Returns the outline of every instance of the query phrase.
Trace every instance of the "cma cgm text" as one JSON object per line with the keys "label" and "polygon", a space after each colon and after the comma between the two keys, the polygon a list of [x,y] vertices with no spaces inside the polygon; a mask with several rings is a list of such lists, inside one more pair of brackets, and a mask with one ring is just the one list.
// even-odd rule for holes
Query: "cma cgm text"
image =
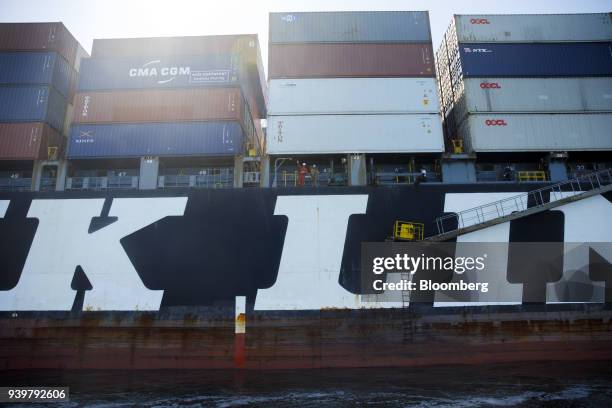
{"label": "cma cgm text", "polygon": [[146,67],[142,68],[133,68],[129,70],[129,77],[141,77],[166,76],[190,75],[190,67],[164,67],[160,68],[152,67]]}

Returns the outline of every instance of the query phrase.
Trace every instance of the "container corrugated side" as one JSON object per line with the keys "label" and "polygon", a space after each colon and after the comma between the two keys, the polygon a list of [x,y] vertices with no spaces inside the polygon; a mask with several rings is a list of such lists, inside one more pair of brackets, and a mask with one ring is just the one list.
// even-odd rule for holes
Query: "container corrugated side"
{"label": "container corrugated side", "polygon": [[257,64],[256,58],[259,51],[259,43],[257,35],[251,34],[239,35],[200,36],[178,37],[129,38],[111,39],[94,39],[92,49],[92,58],[143,57],[156,56],[160,57],[192,55],[205,56],[210,55],[238,53],[245,62],[251,64]]}
{"label": "container corrugated side", "polygon": [[72,119],[74,115],[74,105],[72,104],[68,104],[67,106],[65,118],[64,123],[64,127],[62,131],[62,135],[68,136],[70,131],[70,128],[72,124]]}
{"label": "container corrugated side", "polygon": [[70,97],[72,84],[76,79],[75,71],[68,65],[66,61],[55,52],[12,52],[10,53],[0,53],[0,84],[5,85],[25,84],[38,85],[44,85],[48,84],[52,86],[65,97]]}
{"label": "container corrugated side", "polygon": [[490,78],[468,78],[464,80],[464,93],[455,106],[455,110],[459,115],[471,112],[570,112],[593,111],[612,112],[612,78],[597,77],[571,78]]}
{"label": "container corrugated side", "polygon": [[67,105],[66,99],[51,87],[47,86],[15,86],[11,87],[0,87],[0,122],[44,122],[61,132],[63,128]]}
{"label": "container corrugated side", "polygon": [[154,156],[232,156],[238,154],[243,154],[244,137],[242,128],[238,122],[192,122],[170,123],[122,124],[76,124],[71,127],[68,158],[72,159],[87,158],[108,158]]}
{"label": "container corrugated side", "polygon": [[317,79],[276,79],[270,80],[270,101],[268,109],[270,115],[326,114],[389,113],[439,113],[439,105],[436,81],[432,78],[319,78]]}
{"label": "container corrugated side", "polygon": [[165,90],[147,90],[100,92],[89,92],[77,94],[75,101],[75,113],[73,119],[74,123],[133,122],[168,122],[218,120],[241,120],[244,102],[239,88],[216,88]]}
{"label": "container corrugated side", "polygon": [[269,48],[269,79],[284,78],[333,77],[435,77],[433,50],[431,43],[328,43],[326,44],[271,44]]}
{"label": "container corrugated side", "polygon": [[612,113],[604,113],[588,114],[473,114],[468,117],[459,128],[459,134],[464,138],[467,149],[477,152],[564,151],[583,151],[612,150]]}
{"label": "container corrugated side", "polygon": [[459,44],[463,75],[472,77],[495,76],[518,76],[522,77],[539,76],[612,76],[612,43],[607,42],[599,43],[557,43],[519,44],[484,43]]}
{"label": "container corrugated side", "polygon": [[36,160],[46,158],[48,147],[57,147],[61,149],[63,145],[63,139],[62,135],[45,124],[39,123],[0,123],[0,160]]}
{"label": "container corrugated side", "polygon": [[269,13],[269,43],[344,42],[431,42],[428,11],[347,11],[345,12],[309,12]]}
{"label": "container corrugated side", "polygon": [[102,58],[91,58],[82,60],[78,88],[79,92],[104,90],[169,88],[191,88],[217,86],[229,86],[240,85],[255,117],[266,117],[266,83],[261,81],[263,69],[259,70],[258,66],[246,66],[237,54],[215,54],[200,56],[189,55],[183,56],[174,56]]}
{"label": "container corrugated side", "polygon": [[459,42],[553,42],[576,41],[609,41],[612,37],[612,15],[608,13],[592,13],[590,14],[547,14],[531,15],[527,14],[513,15],[492,15],[488,14],[470,15],[455,15],[455,24]]}
{"label": "container corrugated side", "polygon": [[40,51],[45,50],[58,52],[68,63],[71,66],[76,67],[78,60],[78,49],[80,46],[77,41],[62,23],[0,23],[0,51]]}
{"label": "container corrugated side", "polygon": [[442,152],[444,148],[442,129],[440,118],[438,114],[423,114],[383,115],[315,115],[293,116],[272,116],[268,117],[267,140],[267,152],[273,155],[282,154],[365,153],[393,153]]}
{"label": "container corrugated side", "polygon": [[81,64],[78,91],[85,91],[123,89],[169,88],[235,84],[239,81],[239,64],[231,54],[218,54],[220,55],[198,56],[142,57],[122,58],[96,58],[84,59]]}
{"label": "container corrugated side", "polygon": [[77,48],[74,67],[75,71],[79,72],[81,63],[82,60],[90,57],[86,50],[81,46],[79,45]]}

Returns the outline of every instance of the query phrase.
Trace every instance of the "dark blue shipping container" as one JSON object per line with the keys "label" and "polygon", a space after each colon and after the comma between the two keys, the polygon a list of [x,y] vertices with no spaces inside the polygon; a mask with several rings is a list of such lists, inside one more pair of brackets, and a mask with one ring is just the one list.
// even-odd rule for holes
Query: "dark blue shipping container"
{"label": "dark blue shipping container", "polygon": [[67,100],[50,86],[13,86],[11,87],[0,87],[0,122],[45,122],[61,133],[63,128],[67,106]]}
{"label": "dark blue shipping container", "polygon": [[230,84],[237,83],[239,74],[238,56],[230,54],[214,54],[202,56],[131,57],[127,58],[94,58],[82,60],[78,87],[79,91],[122,89],[167,88],[190,87]]}
{"label": "dark blue shipping container", "polygon": [[68,157],[73,159],[88,158],[134,157],[147,156],[229,156],[243,153],[243,130],[238,122],[223,121],[217,122],[148,123],[144,124],[74,125],[71,127]]}
{"label": "dark blue shipping container", "polygon": [[469,77],[496,76],[523,77],[584,76],[612,76],[612,43],[607,42],[599,43],[551,43],[521,44],[479,43],[459,44],[463,76]]}
{"label": "dark blue shipping container", "polygon": [[76,74],[64,59],[55,52],[13,52],[9,53],[0,53],[0,84],[7,85],[25,84],[38,85],[51,85],[60,93],[65,97],[69,97],[71,92],[71,81],[73,81]]}
{"label": "dark blue shipping container", "polygon": [[270,13],[269,18],[270,43],[298,43],[343,42],[431,42],[431,38],[428,12],[424,11],[344,11],[342,12],[308,12]]}

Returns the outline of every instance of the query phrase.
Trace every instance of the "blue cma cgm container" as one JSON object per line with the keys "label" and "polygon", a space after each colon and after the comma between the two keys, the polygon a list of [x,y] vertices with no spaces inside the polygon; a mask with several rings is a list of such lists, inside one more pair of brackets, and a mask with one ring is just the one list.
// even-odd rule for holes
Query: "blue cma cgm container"
{"label": "blue cma cgm container", "polygon": [[65,98],[52,88],[48,86],[15,86],[11,87],[0,87],[0,122],[45,122],[62,134],[67,106],[67,102]]}
{"label": "blue cma cgm container", "polygon": [[195,56],[134,57],[124,58],[94,58],[82,60],[79,79],[78,90],[83,91],[122,89],[164,88],[195,87],[202,86],[236,84],[239,80],[239,55],[223,54],[213,54],[215,55]]}
{"label": "blue cma cgm container", "polygon": [[69,97],[71,90],[71,83],[75,80],[76,73],[62,57],[55,52],[12,52],[10,53],[0,53],[0,84],[7,85],[25,84],[38,85],[50,85],[65,97]]}
{"label": "blue cma cgm container", "polygon": [[612,42],[599,42],[597,43],[553,43],[517,44],[479,43],[459,44],[459,49],[463,75],[467,77],[479,77],[483,76],[498,77],[506,76],[515,77],[590,76],[612,76]]}
{"label": "blue cma cgm container", "polygon": [[216,122],[147,123],[143,124],[73,125],[71,128],[68,157],[72,159],[95,158],[107,158],[153,156],[190,156],[194,155],[229,156],[243,152],[243,130],[238,122],[222,121]]}
{"label": "blue cma cgm container", "polygon": [[348,11],[346,12],[308,12],[286,13],[269,13],[269,27],[270,43],[305,43],[328,42],[431,42],[431,37],[428,11]]}

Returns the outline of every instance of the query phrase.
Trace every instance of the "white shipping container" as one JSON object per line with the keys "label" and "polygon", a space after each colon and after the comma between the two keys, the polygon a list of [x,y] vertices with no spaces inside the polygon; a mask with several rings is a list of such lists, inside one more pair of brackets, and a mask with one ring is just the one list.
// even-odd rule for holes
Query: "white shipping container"
{"label": "white shipping container", "polygon": [[442,152],[444,148],[442,128],[439,115],[431,114],[381,115],[315,115],[293,116],[268,116],[268,126],[267,149],[269,154],[368,153]]}
{"label": "white shipping container", "polygon": [[578,112],[587,111],[612,112],[612,78],[604,77],[595,77],[591,78],[472,78],[464,79],[464,93],[457,103],[457,112],[460,118],[465,113],[488,112]]}
{"label": "white shipping container", "polygon": [[488,14],[478,15],[454,15],[457,33],[458,42],[543,42],[574,41],[610,41],[612,37],[612,15],[608,13],[592,13],[590,14],[541,14],[493,15]]}
{"label": "white shipping container", "polygon": [[425,113],[439,113],[439,102],[435,78],[320,78],[318,79],[273,79],[269,81],[269,104],[268,111],[270,115],[334,114]]}
{"label": "white shipping container", "polygon": [[555,151],[581,151],[612,150],[612,113],[580,114],[472,114],[459,126],[459,134],[464,140],[464,145],[468,151],[483,152]]}

